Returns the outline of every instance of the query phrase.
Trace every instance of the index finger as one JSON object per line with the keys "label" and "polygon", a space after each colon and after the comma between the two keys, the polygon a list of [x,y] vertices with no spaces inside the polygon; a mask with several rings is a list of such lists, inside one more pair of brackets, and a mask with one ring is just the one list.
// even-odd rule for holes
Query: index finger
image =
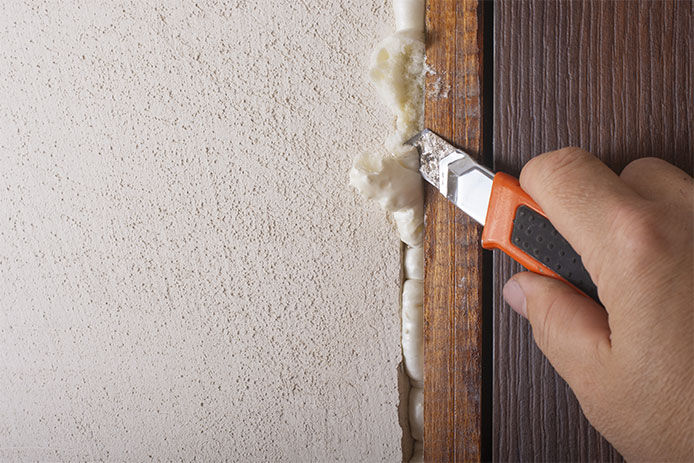
{"label": "index finger", "polygon": [[610,258],[610,248],[614,239],[612,233],[615,219],[623,208],[638,201],[639,196],[611,170],[592,154],[574,147],[546,153],[534,158],[525,165],[520,176],[521,187],[540,205],[549,219],[555,227],[569,242],[581,257],[586,268],[592,275],[596,283],[600,273],[601,263]]}

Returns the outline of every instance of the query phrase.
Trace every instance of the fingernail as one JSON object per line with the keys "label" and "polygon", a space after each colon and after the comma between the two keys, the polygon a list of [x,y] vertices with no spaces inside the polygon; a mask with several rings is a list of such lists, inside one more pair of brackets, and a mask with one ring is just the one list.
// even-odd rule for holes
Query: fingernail
{"label": "fingernail", "polygon": [[505,285],[503,289],[503,297],[510,307],[516,312],[525,318],[527,318],[526,298],[520,285],[513,279],[510,279]]}

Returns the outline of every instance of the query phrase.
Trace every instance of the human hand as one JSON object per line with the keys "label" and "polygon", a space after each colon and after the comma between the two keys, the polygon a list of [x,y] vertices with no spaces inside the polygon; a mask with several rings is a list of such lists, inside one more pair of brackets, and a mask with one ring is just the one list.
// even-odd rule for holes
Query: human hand
{"label": "human hand", "polygon": [[662,160],[650,158],[634,161],[618,176],[592,155],[577,148],[567,148],[536,157],[523,168],[520,178],[521,186],[542,208],[555,227],[577,251],[596,285],[604,308],[558,280],[527,272],[517,274],[504,286],[504,297],[512,308],[530,321],[536,343],[575,393],[588,420],[629,460],[661,461],[666,460],[693,461],[694,454],[694,181],[686,173]]}

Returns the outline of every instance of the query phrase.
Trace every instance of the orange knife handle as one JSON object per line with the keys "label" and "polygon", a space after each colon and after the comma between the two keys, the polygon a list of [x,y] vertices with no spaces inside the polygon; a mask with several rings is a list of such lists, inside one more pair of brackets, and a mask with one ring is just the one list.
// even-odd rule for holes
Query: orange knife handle
{"label": "orange knife handle", "polygon": [[580,257],[570,245],[556,230],[537,203],[526,193],[521,188],[517,179],[504,173],[497,173],[494,177],[482,238],[482,246],[486,249],[499,249],[532,272],[558,279],[565,282],[579,291],[598,301],[597,290],[588,273],[584,268]]}

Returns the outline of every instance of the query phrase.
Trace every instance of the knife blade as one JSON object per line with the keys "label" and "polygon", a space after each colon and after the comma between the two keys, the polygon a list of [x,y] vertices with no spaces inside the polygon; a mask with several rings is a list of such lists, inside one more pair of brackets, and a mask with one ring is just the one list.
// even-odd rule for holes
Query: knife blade
{"label": "knife blade", "polygon": [[405,143],[418,149],[420,160],[420,172],[423,178],[439,190],[442,195],[484,227],[482,235],[482,248],[501,250],[530,271],[564,281],[582,293],[599,302],[596,288],[580,257],[563,236],[556,230],[537,203],[522,190],[517,179],[504,173],[494,173],[478,163],[464,151],[452,145],[429,129],[425,129]]}

